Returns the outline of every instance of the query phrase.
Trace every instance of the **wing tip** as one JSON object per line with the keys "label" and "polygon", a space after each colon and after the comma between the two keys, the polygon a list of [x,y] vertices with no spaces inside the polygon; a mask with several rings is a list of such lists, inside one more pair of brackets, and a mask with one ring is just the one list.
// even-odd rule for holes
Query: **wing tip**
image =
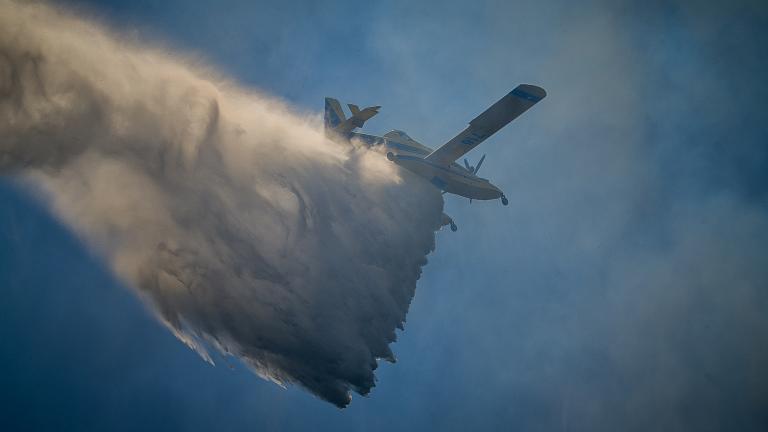
{"label": "wing tip", "polygon": [[526,84],[520,84],[510,93],[518,97],[534,102],[534,103],[538,102],[547,96],[546,91],[542,88],[534,85]]}

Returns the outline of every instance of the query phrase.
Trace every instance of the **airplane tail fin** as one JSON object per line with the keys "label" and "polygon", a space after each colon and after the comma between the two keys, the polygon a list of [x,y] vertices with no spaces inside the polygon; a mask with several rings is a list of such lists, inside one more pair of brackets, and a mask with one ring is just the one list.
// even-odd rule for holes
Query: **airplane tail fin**
{"label": "airplane tail fin", "polygon": [[336,128],[346,120],[346,117],[344,113],[338,100],[331,98],[325,97],[324,124],[326,131],[332,130]]}
{"label": "airplane tail fin", "polygon": [[348,105],[353,116],[347,118],[338,100],[331,98],[325,98],[324,124],[326,135],[331,136],[330,132],[333,131],[335,135],[346,136],[350,134],[354,129],[362,127],[366,121],[376,115],[381,107],[377,106],[368,107],[361,110],[357,105],[351,104]]}

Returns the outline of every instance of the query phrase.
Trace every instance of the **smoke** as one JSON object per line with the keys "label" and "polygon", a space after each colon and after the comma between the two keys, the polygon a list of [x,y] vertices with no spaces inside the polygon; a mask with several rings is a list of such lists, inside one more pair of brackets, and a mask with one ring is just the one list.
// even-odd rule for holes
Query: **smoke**
{"label": "smoke", "polygon": [[340,407],[350,403],[350,389],[365,395],[373,385],[377,359],[395,360],[388,346],[395,338],[395,328],[401,328],[427,253],[433,249],[442,207],[441,195],[429,185],[409,180],[382,156],[371,151],[325,140],[318,118],[293,112],[284,104],[230,83],[201,65],[112,35],[100,27],[47,6],[1,1],[0,6],[0,173],[23,178],[39,190],[60,218],[71,226],[146,302],[172,333],[213,363],[213,352],[236,356],[262,376],[281,384],[296,383]]}
{"label": "smoke", "polygon": [[[432,10],[427,21],[406,2],[389,3],[378,16],[378,30],[372,34],[400,90],[419,89],[420,98],[409,107],[409,115],[418,119],[440,105],[443,122],[455,123],[472,114],[467,106],[477,106],[514,80],[536,82],[548,90],[549,97],[485,146],[494,161],[482,169],[511,197],[511,212],[483,211],[447,200],[451,215],[473,221],[457,233],[477,247],[460,268],[450,264],[463,245],[461,238],[444,246],[433,263],[443,271],[430,275],[423,286],[442,286],[441,297],[418,305],[418,313],[438,322],[462,314],[454,325],[424,333],[438,342],[435,351],[448,352],[425,377],[417,376],[411,386],[429,389],[461,370],[461,399],[473,402],[463,407],[454,397],[442,397],[435,405],[449,407],[432,418],[436,429],[450,429],[460,422],[478,430],[768,430],[768,268],[766,264],[768,237],[768,130],[764,120],[768,99],[767,56],[763,55],[768,38],[768,9],[765,2],[680,2],[481,2],[469,12],[460,1]],[[432,400],[432,392],[413,396],[403,404]],[[455,32],[467,22],[484,23],[471,32]],[[482,286],[482,296],[464,286]],[[460,93],[440,94],[448,86]],[[398,17],[396,32],[389,22]]]}

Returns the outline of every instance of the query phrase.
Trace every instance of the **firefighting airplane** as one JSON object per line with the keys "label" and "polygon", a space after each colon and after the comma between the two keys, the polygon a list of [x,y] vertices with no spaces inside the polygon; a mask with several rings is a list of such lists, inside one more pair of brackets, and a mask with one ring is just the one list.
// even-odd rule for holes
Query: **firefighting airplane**
{"label": "firefighting airplane", "polygon": [[[475,166],[470,165],[467,159],[463,159],[464,167],[454,162],[547,96],[545,90],[536,86],[523,84],[517,87],[470,122],[468,126],[456,136],[435,150],[421,144],[411,138],[403,131],[393,130],[382,137],[354,132],[355,128],[361,128],[365,122],[377,114],[380,106],[369,107],[361,110],[357,105],[348,104],[352,116],[347,119],[338,100],[326,97],[324,120],[326,134],[331,137],[351,140],[356,139],[371,147],[382,146],[387,151],[386,155],[389,160],[418,175],[445,193],[450,193],[477,200],[490,200],[500,198],[503,205],[507,206],[508,200],[502,191],[486,179],[476,175],[485,158],[484,154]],[[443,214],[443,225],[449,225],[454,232],[458,227],[449,216]]]}

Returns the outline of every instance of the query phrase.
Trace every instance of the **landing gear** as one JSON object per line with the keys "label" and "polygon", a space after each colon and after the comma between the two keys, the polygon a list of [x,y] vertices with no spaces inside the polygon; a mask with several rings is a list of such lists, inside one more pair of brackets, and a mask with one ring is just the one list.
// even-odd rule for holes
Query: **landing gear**
{"label": "landing gear", "polygon": [[458,228],[454,221],[453,221],[451,217],[444,213],[443,212],[441,219],[441,226],[445,226],[449,224],[451,231],[456,232]]}
{"label": "landing gear", "polygon": [[503,195],[501,197],[501,201],[504,206],[507,206],[509,203],[508,199]]}

